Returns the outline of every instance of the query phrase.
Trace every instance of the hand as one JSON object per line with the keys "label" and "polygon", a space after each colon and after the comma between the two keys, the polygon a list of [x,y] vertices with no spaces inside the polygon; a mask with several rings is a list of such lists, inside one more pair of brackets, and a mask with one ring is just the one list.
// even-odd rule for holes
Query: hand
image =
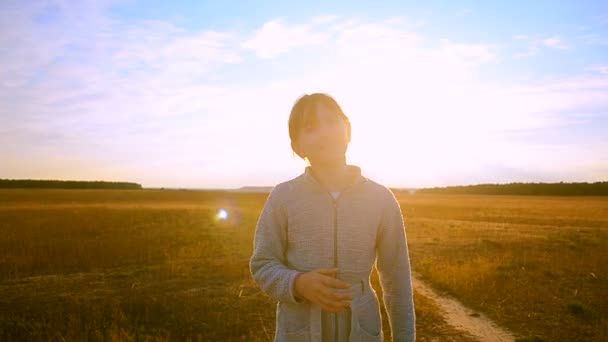
{"label": "hand", "polygon": [[295,286],[296,293],[300,296],[312,302],[320,305],[322,309],[331,312],[339,312],[349,307],[352,296],[348,294],[335,291],[334,289],[345,289],[351,286],[347,283],[335,278],[337,268],[329,269],[318,269],[308,272],[302,274],[296,279]]}

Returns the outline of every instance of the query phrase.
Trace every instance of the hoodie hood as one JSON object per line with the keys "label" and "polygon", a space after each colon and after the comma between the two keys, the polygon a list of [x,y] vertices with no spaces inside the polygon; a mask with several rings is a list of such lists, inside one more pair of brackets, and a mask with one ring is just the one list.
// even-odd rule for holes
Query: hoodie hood
{"label": "hoodie hood", "polygon": [[[366,177],[362,176],[360,167],[353,165],[346,165],[347,169],[347,173],[348,183],[343,192],[347,192],[352,190],[359,185],[366,183],[368,180]],[[303,177],[306,182],[316,187],[321,191],[328,192],[329,190],[322,184],[316,179],[312,171],[312,166],[307,166],[303,174]]]}

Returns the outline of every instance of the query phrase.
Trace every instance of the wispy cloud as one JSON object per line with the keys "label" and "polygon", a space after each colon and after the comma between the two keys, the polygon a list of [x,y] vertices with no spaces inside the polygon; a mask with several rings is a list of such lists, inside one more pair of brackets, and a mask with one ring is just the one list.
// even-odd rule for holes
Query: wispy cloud
{"label": "wispy cloud", "polygon": [[595,33],[588,33],[582,35],[578,37],[584,44],[591,45],[595,45],[604,46],[608,45],[608,36]]}
{"label": "wispy cloud", "polygon": [[597,72],[600,74],[604,75],[608,75],[608,64],[604,64],[602,65],[594,65],[587,68],[588,71]]}
{"label": "wispy cloud", "polygon": [[245,41],[242,46],[246,49],[253,49],[260,58],[273,58],[294,48],[316,45],[326,42],[329,38],[327,34],[322,32],[313,32],[313,23],[318,25],[333,21],[325,17],[320,19],[315,17],[312,24],[296,25],[286,25],[280,20],[275,20],[264,23],[262,27],[254,32],[253,36]]}
{"label": "wispy cloud", "polygon": [[563,44],[563,43],[559,37],[555,36],[553,37],[547,38],[542,40],[542,42],[546,47],[558,49],[567,49],[567,46]]}
{"label": "wispy cloud", "polygon": [[454,54],[463,59],[471,62],[475,64],[488,62],[496,60],[497,56],[497,48],[495,45],[483,44],[473,44],[453,43],[446,39],[442,39],[441,42],[442,49],[449,54]]}
{"label": "wispy cloud", "polygon": [[513,37],[513,40],[517,42],[521,42],[527,46],[526,50],[522,52],[521,51],[514,54],[514,56],[518,58],[525,57],[529,57],[536,56],[540,52],[542,48],[553,49],[569,49],[570,47],[565,44],[562,39],[558,36],[553,36],[545,37],[537,35],[532,36],[519,34]]}

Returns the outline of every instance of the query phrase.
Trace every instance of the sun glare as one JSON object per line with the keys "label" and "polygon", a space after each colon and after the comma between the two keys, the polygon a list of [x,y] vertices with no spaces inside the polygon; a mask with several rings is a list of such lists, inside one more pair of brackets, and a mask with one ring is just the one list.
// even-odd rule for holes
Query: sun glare
{"label": "sun glare", "polygon": [[224,209],[220,209],[216,215],[216,218],[219,220],[227,220],[229,215],[228,216],[228,212]]}

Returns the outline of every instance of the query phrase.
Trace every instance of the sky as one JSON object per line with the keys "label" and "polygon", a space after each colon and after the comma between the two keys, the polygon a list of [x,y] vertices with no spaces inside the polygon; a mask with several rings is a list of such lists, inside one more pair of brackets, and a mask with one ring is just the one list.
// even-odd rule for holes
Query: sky
{"label": "sky", "polygon": [[515,182],[588,182],[608,180],[608,1],[515,1],[503,2],[473,1],[347,1],[265,2],[223,1],[7,1],[0,1],[0,178],[129,181],[148,187],[233,188],[244,186],[272,186],[300,175],[306,164],[291,151],[287,122],[291,108],[299,96],[320,91],[334,96],[352,122],[352,139],[347,152],[347,163],[361,167],[364,176],[390,187],[416,187]]}

